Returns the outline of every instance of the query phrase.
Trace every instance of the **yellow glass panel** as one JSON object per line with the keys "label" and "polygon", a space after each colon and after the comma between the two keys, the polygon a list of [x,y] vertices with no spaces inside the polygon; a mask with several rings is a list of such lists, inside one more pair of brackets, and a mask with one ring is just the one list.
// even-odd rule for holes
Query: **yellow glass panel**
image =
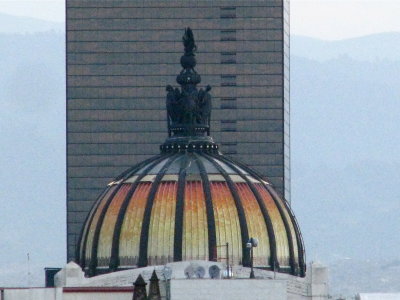
{"label": "yellow glass panel", "polygon": [[[262,184],[256,184],[256,187],[263,200],[269,214],[274,230],[276,242],[277,255],[278,261],[281,267],[289,267],[289,261],[290,255],[289,251],[288,236],[282,217],[275,202],[270,194],[265,188]],[[289,224],[291,224],[291,220],[292,219],[288,218]],[[284,207],[282,211],[287,211]]]}
{"label": "yellow glass panel", "polygon": [[132,266],[137,264],[139,253],[140,238],[143,219],[144,212],[147,201],[147,197],[151,187],[151,183],[147,182],[139,183],[134,193],[131,198],[127,208],[121,230],[119,244],[119,248],[120,266]]}
{"label": "yellow glass panel", "polygon": [[278,194],[277,196],[276,192],[272,192],[274,193],[275,200],[276,199],[278,204],[283,209],[285,216],[288,221],[288,222],[292,237],[294,250],[295,259],[298,263],[298,257],[299,259],[298,252],[298,248],[297,237],[295,229],[293,222],[293,218],[286,207],[285,203],[284,205],[284,201]]}
{"label": "yellow glass panel", "polygon": [[102,200],[103,200],[104,195],[110,190],[108,189],[107,189],[102,192],[102,194],[97,198],[96,202],[91,209],[87,218],[87,220],[84,225],[84,228],[82,234],[82,238],[80,242],[80,250],[79,257],[82,259],[84,259],[82,255],[83,255],[83,251],[85,243],[88,240],[84,237],[86,237],[88,233],[87,232],[89,228],[89,224],[88,220],[90,220],[93,216],[94,214],[97,210],[97,208]]}
{"label": "yellow glass panel", "polygon": [[247,224],[248,228],[249,237],[257,238],[259,242],[258,247],[253,248],[254,257],[254,261],[253,259],[254,266],[264,267],[269,266],[270,248],[270,243],[267,229],[264,217],[257,201],[253,193],[247,183],[236,183],[236,185],[241,201],[245,214]]}
{"label": "yellow glass panel", "polygon": [[226,183],[226,182],[210,182],[216,230],[217,248],[217,260],[223,260],[226,256],[226,249],[222,246],[229,242],[230,261],[234,264],[239,264],[242,259],[242,248],[241,233],[237,211],[235,203],[231,193]]}
{"label": "yellow glass panel", "polygon": [[159,186],[153,203],[149,229],[148,252],[148,256],[149,264],[153,265],[156,264],[163,264],[174,261],[173,260],[174,236],[175,222],[176,196],[177,190],[177,181],[162,181]]}
{"label": "yellow glass panel", "polygon": [[116,221],[122,204],[128,192],[131,187],[131,184],[123,184],[115,195],[110,204],[105,215],[102,226],[100,232],[99,238],[98,251],[97,255],[98,257],[98,266],[108,266],[110,262],[112,244]]}
{"label": "yellow glass panel", "polygon": [[205,199],[202,184],[200,181],[187,181],[185,188],[185,196],[184,213],[182,251],[183,260],[208,260],[208,230],[206,212]]}
{"label": "yellow glass panel", "polygon": [[87,262],[86,264],[87,266],[91,258],[93,242],[95,231],[98,225],[98,221],[102,211],[109,198],[113,192],[114,192],[117,187],[118,186],[112,186],[114,187],[110,188],[101,201],[93,217],[88,234],[86,246],[86,251],[85,258]]}

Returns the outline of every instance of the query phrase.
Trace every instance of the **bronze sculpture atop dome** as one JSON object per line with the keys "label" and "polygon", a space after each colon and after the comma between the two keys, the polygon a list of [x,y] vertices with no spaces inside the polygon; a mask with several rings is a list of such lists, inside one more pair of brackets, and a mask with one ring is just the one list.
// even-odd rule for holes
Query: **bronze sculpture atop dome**
{"label": "bronze sculpture atop dome", "polygon": [[183,69],[177,77],[177,83],[181,85],[181,89],[173,88],[170,84],[166,88],[167,94],[166,101],[168,130],[169,136],[174,136],[178,137],[187,136],[202,136],[205,134],[210,135],[211,101],[211,96],[209,92],[212,88],[208,85],[205,89],[199,89],[195,86],[201,82],[201,77],[194,69],[196,62],[194,53],[197,49],[194,39],[193,33],[190,28],[186,28],[183,38],[184,50],[184,54],[181,58],[181,64]]}

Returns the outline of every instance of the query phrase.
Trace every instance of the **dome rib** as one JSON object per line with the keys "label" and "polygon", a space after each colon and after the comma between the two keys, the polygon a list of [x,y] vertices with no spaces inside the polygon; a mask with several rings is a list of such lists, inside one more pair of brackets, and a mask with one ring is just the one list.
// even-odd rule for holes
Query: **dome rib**
{"label": "dome rib", "polygon": [[103,198],[109,191],[112,187],[110,186],[104,190],[99,196],[95,202],[91,210],[87,216],[84,223],[85,225],[82,231],[81,232],[78,242],[79,248],[78,246],[76,250],[77,263],[80,264],[84,269],[86,260],[85,258],[86,254],[86,250],[88,238],[88,235],[91,224],[93,220],[94,215],[97,210],[99,205]]}
{"label": "dome rib", "polygon": [[276,240],[272,223],[271,218],[265,205],[259,193],[252,182],[236,167],[234,163],[232,163],[229,159],[225,159],[225,157],[220,155],[221,156],[210,155],[210,156],[223,161],[231,168],[236,172],[237,172],[240,177],[244,179],[250,188],[255,197],[263,215],[267,229],[270,247],[270,251],[271,255],[269,264],[270,264],[272,270],[279,269],[279,262],[277,257]]}
{"label": "dome rib", "polygon": [[151,163],[159,158],[164,158],[166,157],[160,154],[155,156],[154,156],[147,159],[134,166],[123,172],[123,173],[116,177],[114,181],[125,180],[135,172],[141,168]]}
{"label": "dome rib", "polygon": [[206,213],[208,228],[208,248],[209,260],[212,261],[216,259],[215,255],[216,245],[217,247],[216,229],[214,211],[212,199],[212,194],[210,188],[210,184],[205,167],[198,154],[194,153],[196,160],[197,165],[199,168],[202,182],[203,190],[205,197],[206,209]]}
{"label": "dome rib", "polygon": [[213,158],[208,156],[204,153],[200,153],[200,156],[208,160],[221,174],[224,178],[226,182],[233,197],[237,211],[238,215],[241,232],[240,231],[242,242],[242,264],[247,267],[251,265],[250,260],[250,254],[246,247],[246,243],[248,242],[249,238],[249,233],[245,214],[244,209],[237,191],[236,187],[231,179],[227,173]]}
{"label": "dome rib", "polygon": [[[112,243],[110,265],[110,270],[116,270],[120,264],[119,257],[119,241],[125,214],[130,201],[132,196],[136,190],[142,178],[147,175],[150,170],[165,159],[172,156],[172,154],[165,156],[166,155],[157,156],[156,159],[150,161],[148,165],[144,171],[140,174],[131,187],[124,200],[119,211],[115,226],[115,229],[113,233],[113,238]],[[127,179],[133,173],[131,172],[125,176],[124,175],[124,179]],[[144,166],[140,164],[140,167],[134,169],[133,172],[139,170]]]}
{"label": "dome rib", "polygon": [[[299,226],[295,217],[290,207],[284,198],[281,198],[283,204],[288,214],[291,219],[296,236],[296,240],[298,253],[299,265],[297,265],[296,259],[297,258],[293,257],[292,268],[292,274],[296,275],[300,274],[301,276],[305,276],[305,272],[306,268],[304,261],[304,257],[305,253],[303,241],[300,230],[299,231]],[[262,183],[268,191],[275,202],[282,215],[284,215],[284,210],[277,199],[278,196],[274,190],[268,185],[263,182]],[[294,251],[293,238],[288,220],[284,217],[283,219],[285,223],[285,228],[287,225],[287,232],[289,237]]]}
{"label": "dome rib", "polygon": [[[91,211],[86,217],[84,224],[87,224],[81,232],[78,242],[79,247],[77,247],[77,250],[80,250],[81,253],[76,253],[77,262],[82,264],[83,268],[86,262],[85,255],[86,257],[87,236],[93,220],[94,214],[103,198],[112,186],[108,186],[110,187],[104,190],[99,196]],[[114,183],[124,178],[129,177],[133,173],[143,167],[155,161],[159,158],[163,158],[166,156],[159,154],[143,161],[139,163],[125,171],[117,177],[115,178]],[[83,257],[83,261],[78,260]],[[83,240],[83,246],[81,244]]]}
{"label": "dome rib", "polygon": [[176,205],[175,212],[175,222],[174,245],[174,261],[182,261],[183,226],[184,212],[184,208],[185,202],[184,204],[185,190],[186,171],[188,164],[188,154],[183,156],[181,161],[178,180],[178,185]]}
{"label": "dome rib", "polygon": [[97,251],[98,249],[99,237],[102,225],[105,217],[105,215],[111,202],[114,198],[114,197],[120,189],[122,186],[122,181],[117,184],[117,185],[113,191],[107,199],[103,208],[100,213],[99,218],[96,225],[94,234],[92,247],[91,252],[91,258],[89,264],[89,275],[91,276],[95,275],[98,262]]}
{"label": "dome rib", "polygon": [[[280,213],[282,219],[284,223],[285,229],[288,237],[290,256],[291,273],[296,276],[299,272],[295,257],[294,250],[293,240],[294,238],[290,229],[289,221],[288,221],[284,212],[284,208],[282,208],[277,198],[276,192],[267,184],[263,180],[262,176],[242,163],[237,161],[234,161],[228,157],[221,156],[224,161],[229,161],[232,165],[237,165],[248,172],[253,174],[257,177],[264,187],[270,194],[272,198]],[[300,275],[303,276],[305,275],[304,250],[303,240],[301,235],[297,221],[290,207],[287,203],[285,199],[282,198],[282,202],[288,212],[290,217],[293,224],[296,235],[296,240],[298,247],[298,253],[300,269]]]}
{"label": "dome rib", "polygon": [[143,267],[148,265],[148,238],[152,209],[155,197],[162,178],[165,174],[170,165],[172,164],[179,155],[179,153],[175,153],[172,157],[171,156],[161,170],[157,175],[151,187],[145,209],[141,231],[140,240],[139,257],[138,266]]}
{"label": "dome rib", "polygon": [[[125,179],[126,179],[136,171],[148,164],[152,166],[156,164],[165,157],[157,156],[145,161],[139,164],[132,168],[131,168],[129,172],[125,172],[123,175],[119,176],[120,180],[113,182],[118,182],[114,190],[107,199],[105,204],[101,212],[98,220],[96,225],[91,252],[91,258],[89,264],[89,275],[92,276],[96,274],[96,269],[98,265],[98,260],[97,253],[98,249],[99,239],[101,228],[103,224],[104,219],[111,202],[122,186]],[[93,214],[91,222],[92,222],[94,216]]]}

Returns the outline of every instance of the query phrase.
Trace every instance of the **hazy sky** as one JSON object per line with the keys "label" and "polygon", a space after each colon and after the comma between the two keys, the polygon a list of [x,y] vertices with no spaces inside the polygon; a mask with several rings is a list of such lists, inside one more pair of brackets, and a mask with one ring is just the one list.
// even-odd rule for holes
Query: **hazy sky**
{"label": "hazy sky", "polygon": [[296,34],[309,36],[326,39],[340,39],[361,36],[375,33],[396,31],[400,32],[400,0],[365,0],[361,1],[349,0],[291,0],[291,30],[292,34]]}
{"label": "hazy sky", "polygon": [[[400,32],[400,0],[291,0],[291,28],[292,34],[304,35],[324,39],[340,39],[366,35],[381,32],[396,31]],[[0,0],[0,12],[17,15],[29,16],[54,21],[64,22],[64,0]]]}

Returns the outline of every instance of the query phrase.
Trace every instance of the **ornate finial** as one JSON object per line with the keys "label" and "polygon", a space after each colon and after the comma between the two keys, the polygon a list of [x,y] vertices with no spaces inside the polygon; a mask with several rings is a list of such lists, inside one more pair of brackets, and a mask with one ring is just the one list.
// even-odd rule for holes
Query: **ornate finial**
{"label": "ornate finial", "polygon": [[189,55],[194,56],[194,52],[196,52],[197,48],[196,44],[195,46],[194,36],[192,31],[189,26],[188,28],[185,29],[185,33],[182,39],[183,39],[185,54],[185,55]]}
{"label": "ornate finial", "polygon": [[186,28],[183,38],[184,50],[184,54],[181,58],[181,64],[183,69],[177,77],[177,83],[181,84],[181,89],[174,88],[170,85],[166,86],[167,95],[166,100],[168,128],[169,136],[203,136],[205,132],[208,136],[210,133],[211,102],[211,96],[209,93],[211,86],[199,90],[196,85],[201,82],[201,77],[194,69],[196,62],[194,53],[197,49],[194,39],[193,33],[190,28]]}
{"label": "ornate finial", "polygon": [[184,54],[181,58],[180,62],[183,69],[177,77],[177,82],[182,85],[185,84],[193,84],[195,85],[201,82],[201,76],[193,69],[196,65],[195,53],[197,49],[194,38],[194,36],[192,31],[189,27],[185,29],[185,33],[182,38],[184,46]]}
{"label": "ornate finial", "polygon": [[147,296],[146,287],[147,283],[146,283],[140,273],[139,275],[134,283],[134,293],[133,300],[147,300]]}
{"label": "ornate finial", "polygon": [[151,275],[150,282],[149,291],[148,300],[161,300],[161,296],[159,284],[159,280],[158,278],[155,270],[153,270],[152,277]]}

